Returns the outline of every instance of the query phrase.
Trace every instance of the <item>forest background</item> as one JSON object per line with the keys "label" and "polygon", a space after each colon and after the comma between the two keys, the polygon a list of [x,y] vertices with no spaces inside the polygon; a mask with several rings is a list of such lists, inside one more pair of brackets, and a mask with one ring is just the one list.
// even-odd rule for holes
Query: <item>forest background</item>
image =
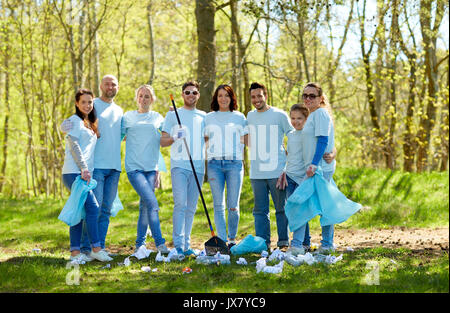
{"label": "forest background", "polygon": [[[201,85],[201,96],[198,108],[209,111],[212,92],[218,84],[229,83],[238,94],[239,110],[245,114],[252,110],[248,92],[249,84],[256,80],[269,88],[269,104],[287,111],[295,103],[301,102],[302,87],[309,81],[320,82],[333,108],[339,166],[355,168],[384,168],[408,172],[449,171],[449,73],[448,2],[443,0],[341,0],[331,1],[269,0],[191,1],[149,0],[145,1],[113,0],[78,1],[0,0],[0,194],[14,198],[41,196],[59,198],[66,194],[60,180],[64,156],[64,139],[59,129],[60,122],[74,113],[74,92],[80,87],[91,88],[98,96],[100,79],[105,73],[118,76],[120,89],[115,101],[126,111],[136,109],[134,94],[136,87],[146,83],[152,84],[158,97],[153,109],[165,116],[170,104],[169,94],[174,94],[179,105],[181,86],[188,79],[197,79]],[[167,164],[169,150],[162,149]]]}

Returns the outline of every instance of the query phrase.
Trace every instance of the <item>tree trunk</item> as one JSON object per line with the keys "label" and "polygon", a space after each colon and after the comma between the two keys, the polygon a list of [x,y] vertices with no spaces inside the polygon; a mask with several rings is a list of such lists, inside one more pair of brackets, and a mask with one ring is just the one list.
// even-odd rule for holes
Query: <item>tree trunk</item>
{"label": "tree trunk", "polygon": [[149,29],[149,35],[150,55],[150,75],[148,83],[150,85],[154,84],[153,83],[154,78],[155,74],[155,53],[154,40],[153,33],[152,12],[151,13],[152,6],[152,0],[150,0],[147,6],[147,18]]}
{"label": "tree trunk", "polygon": [[447,67],[446,73],[447,71],[446,89],[444,95],[443,94],[444,106],[441,115],[441,119],[440,136],[442,144],[441,161],[439,171],[448,171],[449,153],[449,78],[450,80],[449,73],[449,69],[448,65]]}
{"label": "tree trunk", "polygon": [[397,119],[396,117],[397,113],[397,92],[396,69],[397,57],[399,52],[398,45],[399,30],[398,23],[398,0],[393,0],[392,5],[392,12],[391,35],[389,68],[390,88],[390,107],[386,115],[389,120],[389,128],[385,146],[386,154],[386,167],[392,170],[395,168],[395,150],[394,141]]}
{"label": "tree trunk", "polygon": [[304,44],[305,29],[304,24],[304,19],[307,13],[307,12],[304,11],[308,9],[308,8],[302,1],[298,0],[296,0],[297,6],[298,4],[299,12],[297,13],[298,35],[299,40],[298,43],[298,49],[301,54],[302,58],[307,81],[310,82],[310,77],[308,64],[306,54],[306,50]]}
{"label": "tree trunk", "polygon": [[208,0],[196,0],[196,5],[195,12],[197,24],[198,48],[198,56],[197,79],[199,83],[201,96],[198,103],[197,107],[209,113],[211,100],[214,90],[215,85],[216,67],[216,57],[215,34],[215,22],[214,24],[215,10],[214,1]]}
{"label": "tree trunk", "polygon": [[3,133],[3,157],[0,174],[0,193],[2,192],[6,179],[6,170],[8,154],[8,136],[9,128],[10,106],[9,96],[10,90],[9,65],[10,57],[9,50],[10,52],[9,30],[9,26],[7,22],[8,18],[4,7],[2,7],[2,13],[5,22],[2,26],[4,30],[3,33],[3,44],[1,47],[4,51],[4,56],[5,90],[4,98],[5,102],[5,112]]}
{"label": "tree trunk", "polygon": [[427,103],[425,116],[422,117],[419,128],[419,136],[418,134],[419,143],[417,165],[417,171],[421,172],[427,169],[427,165],[431,134],[435,124],[436,114],[436,108],[435,104],[437,100],[437,93],[439,89],[438,80],[436,52],[436,45],[438,30],[441,22],[444,9],[444,1],[437,1],[434,25],[431,25],[432,21],[432,10],[435,0],[422,0],[420,3],[420,22],[423,41],[423,45],[425,52],[425,75],[427,79],[427,86],[428,91],[426,103]]}
{"label": "tree trunk", "polygon": [[94,45],[93,49],[94,67],[94,75],[93,79],[94,83],[94,92],[98,97],[100,94],[100,67],[99,52],[99,48],[98,37],[96,29],[94,27],[97,23],[97,16],[96,11],[97,9],[96,0],[92,1],[92,3],[93,10],[92,11],[92,19],[93,19],[91,27],[90,25],[91,36],[93,39]]}

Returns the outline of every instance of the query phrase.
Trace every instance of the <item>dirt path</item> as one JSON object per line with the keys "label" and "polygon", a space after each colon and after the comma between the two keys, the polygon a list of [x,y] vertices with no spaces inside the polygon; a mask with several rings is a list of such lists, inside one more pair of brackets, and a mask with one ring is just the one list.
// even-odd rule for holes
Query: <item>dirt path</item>
{"label": "dirt path", "polygon": [[[338,249],[345,249],[350,246],[354,249],[361,248],[372,248],[376,247],[395,248],[408,248],[412,250],[423,250],[438,251],[449,250],[449,227],[435,228],[416,228],[394,227],[389,229],[375,229],[371,230],[361,229],[341,229],[337,228],[335,231],[335,244],[338,245]],[[312,234],[312,242],[320,243],[320,234]]]}
{"label": "dirt path", "polygon": [[[431,228],[416,228],[394,227],[387,229],[343,229],[338,226],[335,230],[335,234],[334,241],[338,251],[344,251],[349,247],[354,249],[382,247],[389,248],[407,248],[416,251],[426,251],[440,253],[449,251],[449,227]],[[201,239],[192,237],[191,246],[196,249],[203,249],[204,241],[210,237]],[[109,249],[115,252],[123,252],[127,250],[132,254],[133,247],[119,246],[112,245]],[[311,242],[320,245],[321,235],[319,231],[313,230],[311,236]],[[146,246],[151,249],[155,249],[153,240],[149,239]],[[272,238],[272,248],[276,248],[275,244],[277,238]],[[165,242],[169,248],[173,247],[173,242]]]}

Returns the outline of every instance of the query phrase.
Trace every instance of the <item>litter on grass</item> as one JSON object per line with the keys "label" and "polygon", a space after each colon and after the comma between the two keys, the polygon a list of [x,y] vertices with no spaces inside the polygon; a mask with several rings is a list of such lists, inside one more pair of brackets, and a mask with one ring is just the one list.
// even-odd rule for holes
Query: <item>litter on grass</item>
{"label": "litter on grass", "polygon": [[130,256],[133,256],[137,258],[139,260],[149,257],[149,256],[152,252],[156,252],[154,250],[148,249],[144,246],[146,245],[141,245],[138,250],[133,254]]}
{"label": "litter on grass", "polygon": [[265,273],[278,274],[282,272],[284,264],[284,261],[280,261],[279,263],[274,266],[266,266],[261,270]]}
{"label": "litter on grass", "polygon": [[32,252],[37,253],[41,253],[41,249],[37,248],[34,248],[33,250],[32,248]]}
{"label": "litter on grass", "polygon": [[141,270],[145,272],[150,272],[151,270],[152,269],[148,266],[145,266],[141,267]]}
{"label": "litter on grass", "polygon": [[219,265],[224,264],[230,264],[230,256],[225,254],[220,254],[220,252],[218,252],[213,256],[203,256],[201,255],[196,258],[196,263],[199,264],[207,264],[205,265],[211,264],[215,264]]}
{"label": "litter on grass", "polygon": [[124,259],[123,263],[118,263],[119,266],[123,266],[127,267],[130,266],[131,263],[130,258],[131,257],[128,257]]}
{"label": "litter on grass", "polygon": [[236,263],[240,265],[246,265],[248,264],[245,258],[240,257]]}
{"label": "litter on grass", "polygon": [[272,261],[276,259],[278,259],[280,261],[284,260],[286,256],[286,253],[283,252],[278,248],[274,250],[270,256],[269,255],[268,261]]}
{"label": "litter on grass", "polygon": [[157,256],[155,257],[155,261],[160,262],[164,262],[168,263],[175,260],[180,260],[180,261],[184,259],[184,255],[182,254],[178,254],[175,248],[171,249],[167,257],[162,256],[161,252],[158,252]]}
{"label": "litter on grass", "polygon": [[192,271],[192,269],[188,267],[184,267],[186,268],[183,268],[182,273],[185,274],[190,274]]}
{"label": "litter on grass", "polygon": [[333,255],[313,254],[312,254],[308,252],[304,255],[300,255],[294,256],[292,254],[288,254],[285,259],[286,262],[294,266],[297,266],[302,264],[305,263],[309,265],[316,264],[314,263],[319,263],[334,264],[342,260],[343,256],[342,254],[337,257]]}

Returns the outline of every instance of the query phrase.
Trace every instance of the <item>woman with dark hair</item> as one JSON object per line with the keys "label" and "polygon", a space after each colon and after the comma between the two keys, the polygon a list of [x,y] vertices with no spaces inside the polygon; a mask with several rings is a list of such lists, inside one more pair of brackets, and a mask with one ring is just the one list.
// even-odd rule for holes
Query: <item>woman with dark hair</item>
{"label": "woman with dark hair", "polygon": [[[207,144],[207,162],[208,178],[213,196],[214,208],[214,219],[219,238],[227,242],[230,248],[234,245],[239,221],[239,202],[243,179],[243,151],[244,143],[247,139],[248,132],[246,119],[242,113],[237,111],[237,105],[236,96],[232,88],[228,85],[219,85],[215,91],[211,104],[211,112],[206,115],[205,122],[205,141]],[[225,212],[225,183],[227,187],[227,199],[226,204],[228,211],[228,234],[227,231]]]}
{"label": "woman with dark hair", "polygon": [[[93,104],[94,95],[92,91],[85,89],[81,89],[76,92],[75,101],[76,113],[69,118],[73,126],[65,137],[66,141],[65,157],[62,172],[62,177],[64,185],[70,190],[78,175],[84,180],[89,184],[94,167],[94,152],[97,139],[100,135],[98,129],[98,122],[95,110]],[[97,220],[99,211],[99,207],[93,191],[89,190],[84,206],[85,212],[85,218],[76,225],[70,227],[70,241],[71,261],[82,263],[90,261],[94,259],[104,262],[112,260],[105,251],[101,249]],[[83,222],[86,221],[87,230],[92,249],[92,251],[89,256],[80,251]]]}

